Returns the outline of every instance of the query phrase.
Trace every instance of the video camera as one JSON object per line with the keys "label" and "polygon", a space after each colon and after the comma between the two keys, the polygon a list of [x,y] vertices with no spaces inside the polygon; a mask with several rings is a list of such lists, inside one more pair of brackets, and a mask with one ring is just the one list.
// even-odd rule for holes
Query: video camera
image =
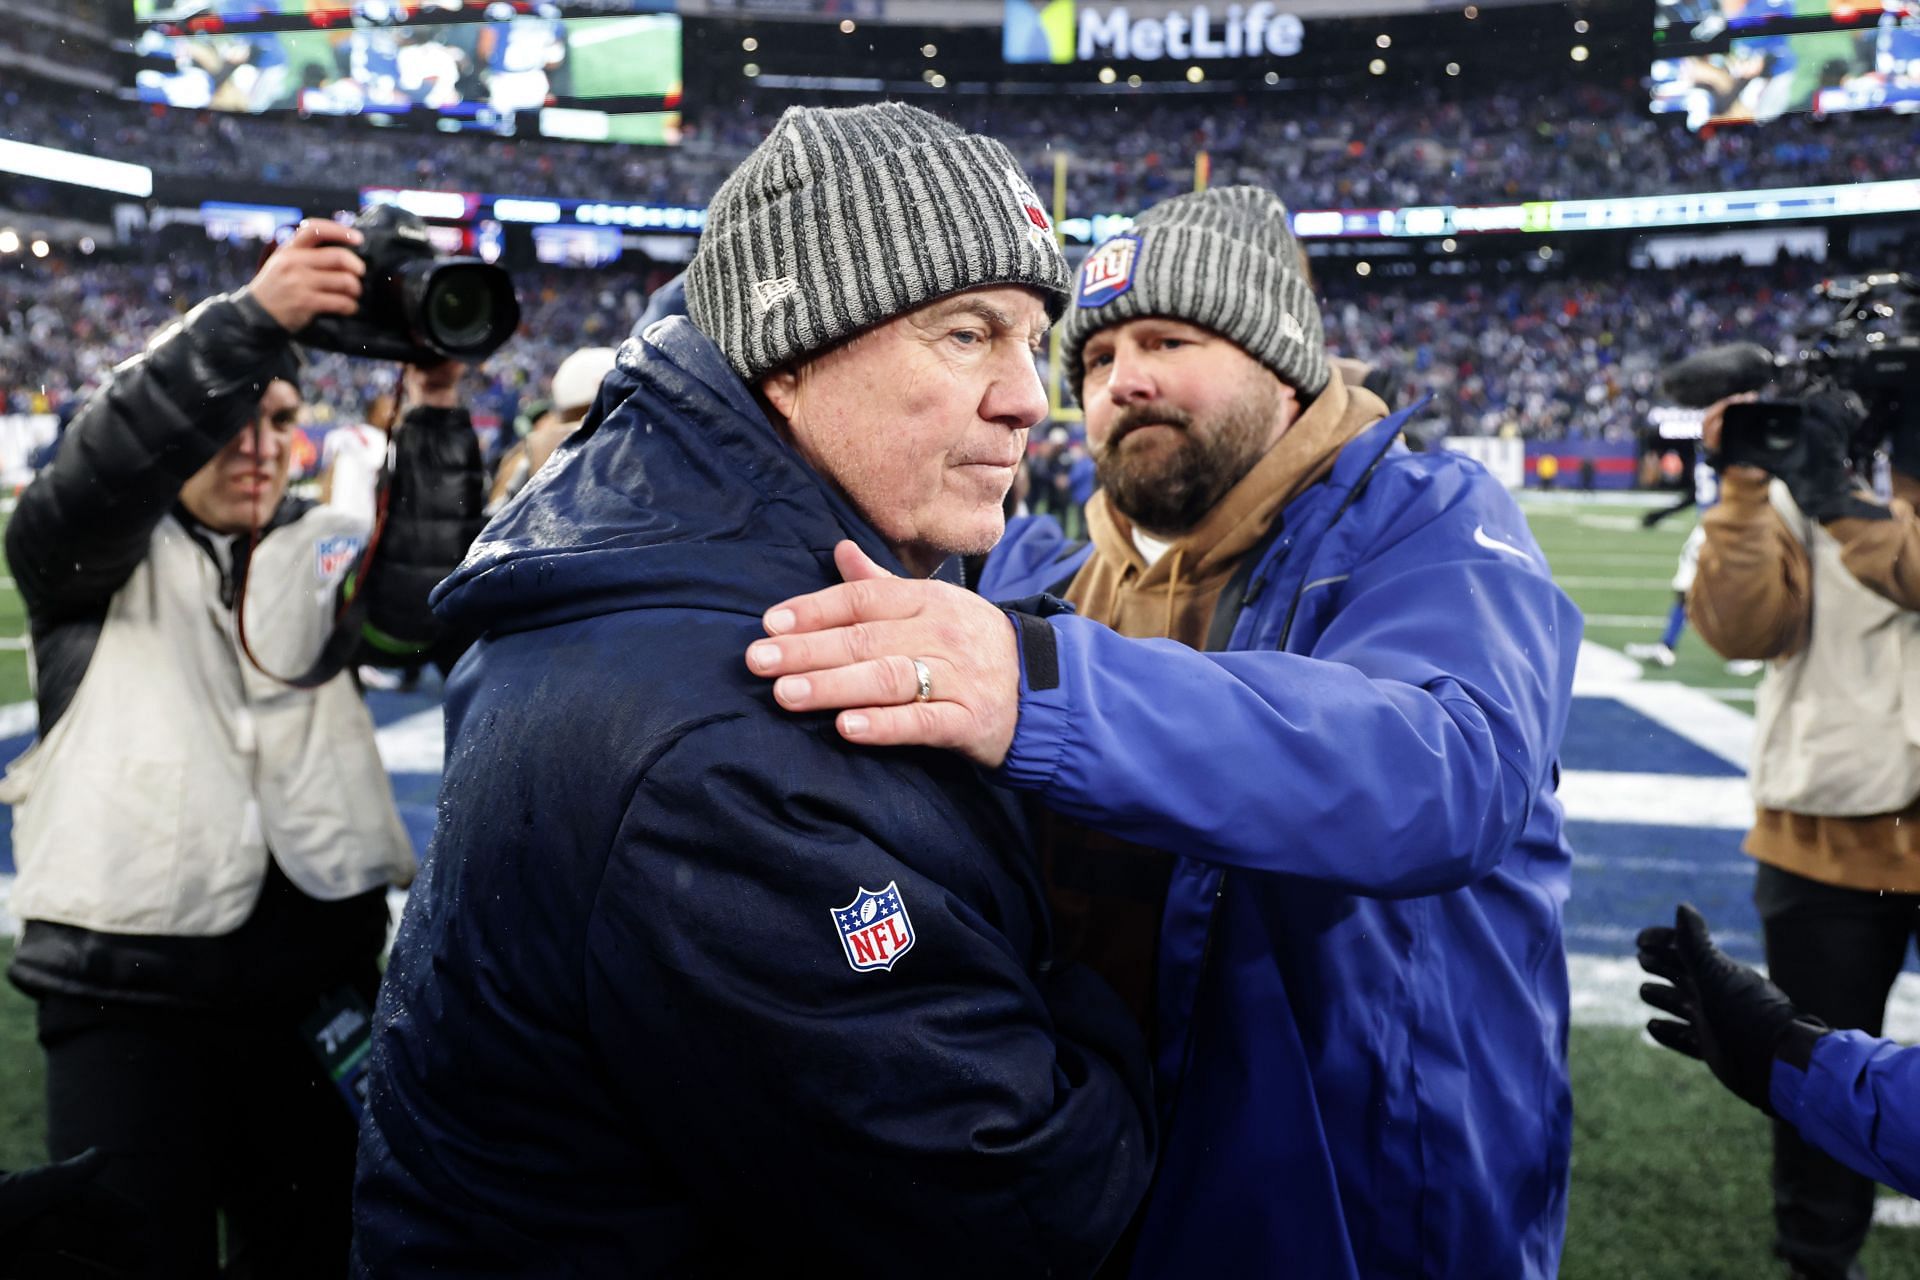
{"label": "video camera", "polygon": [[1836,305],[1830,321],[1800,336],[1794,355],[1777,357],[1759,344],[1743,343],[1712,348],[1681,360],[1661,373],[1661,392],[1684,408],[1705,408],[1728,396],[1760,391],[1760,400],[1728,406],[1724,414],[1720,453],[1722,465],[1754,465],[1779,476],[1795,466],[1808,397],[1836,390],[1859,398],[1858,421],[1849,444],[1849,455],[1862,460],[1887,439],[1920,434],[1920,276],[1887,272],[1853,280],[1827,280],[1816,287],[1815,295]]}
{"label": "video camera", "polygon": [[302,343],[343,354],[432,366],[448,358],[477,363],[503,345],[518,328],[520,312],[508,272],[475,258],[435,256],[424,220],[395,206],[381,205],[365,211],[354,223],[365,239],[357,251],[367,266],[359,310],[352,316],[321,316],[295,336]]}

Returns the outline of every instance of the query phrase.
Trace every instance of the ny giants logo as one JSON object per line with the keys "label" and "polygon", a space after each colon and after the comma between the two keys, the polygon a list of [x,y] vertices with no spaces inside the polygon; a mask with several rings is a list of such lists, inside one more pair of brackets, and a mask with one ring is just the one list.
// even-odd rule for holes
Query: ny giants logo
{"label": "ny giants logo", "polygon": [[890,882],[883,890],[871,890],[861,887],[851,902],[831,912],[849,964],[855,971],[888,970],[914,945],[915,937],[910,918],[897,889],[897,882]]}
{"label": "ny giants logo", "polygon": [[1076,305],[1082,308],[1091,308],[1103,305],[1125,294],[1131,287],[1141,248],[1141,238],[1131,235],[1118,235],[1107,241],[1089,255],[1082,264],[1079,290],[1076,296]]}

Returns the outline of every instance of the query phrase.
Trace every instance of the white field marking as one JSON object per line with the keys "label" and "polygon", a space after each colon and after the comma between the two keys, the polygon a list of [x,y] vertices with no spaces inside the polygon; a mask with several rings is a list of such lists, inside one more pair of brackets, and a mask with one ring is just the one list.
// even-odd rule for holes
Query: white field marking
{"label": "white field marking", "polygon": [[28,701],[0,706],[0,740],[34,732],[37,727],[37,710],[34,702]]}
{"label": "white field marking", "polygon": [[1752,717],[1703,692],[1676,682],[1643,680],[1639,664],[1615,650],[1583,640],[1574,682],[1575,695],[1613,698],[1744,772],[1750,762],[1753,732]]}
{"label": "white field marking", "polygon": [[1875,1226],[1902,1228],[1920,1227],[1920,1203],[1906,1196],[1884,1190],[1876,1198],[1872,1221]]}
{"label": "white field marking", "polygon": [[1682,859],[1629,856],[1624,857],[1583,854],[1576,852],[1571,860],[1574,870],[1581,872],[1605,871],[1612,872],[1649,872],[1736,878],[1753,876],[1754,864],[1752,860],[1742,857],[1705,861]]}
{"label": "white field marking", "polygon": [[1672,564],[1677,562],[1677,552],[1650,549],[1644,552],[1632,553],[1594,552],[1575,550],[1562,550],[1549,558],[1557,565],[1570,562],[1577,562],[1582,565],[1642,567],[1664,563]]}
{"label": "white field marking", "polygon": [[438,774],[444,768],[444,717],[442,709],[436,706],[397,720],[376,731],[376,745],[386,769],[391,773]]}
{"label": "white field marking", "polygon": [[1584,621],[1591,627],[1645,628],[1664,627],[1668,620],[1665,616],[1651,615],[1596,614],[1584,614]]}
{"label": "white field marking", "polygon": [[[1638,987],[1648,979],[1633,958],[1622,955],[1600,955],[1577,953],[1568,955],[1572,1020],[1578,1026],[1642,1026],[1655,1012],[1638,998]],[[1920,1043],[1920,974],[1902,973],[1896,979],[1886,1015],[1885,1035],[1904,1044]],[[1621,950],[1631,949],[1636,930],[1620,930],[1625,935]],[[1724,936],[1716,931],[1717,941]]]}
{"label": "white field marking", "polygon": [[1587,590],[1646,590],[1659,589],[1671,592],[1671,575],[1654,578],[1624,578],[1605,576],[1574,576],[1555,574],[1554,583],[1564,588],[1575,588]]}
{"label": "white field marking", "polygon": [[1755,689],[1740,687],[1726,687],[1724,688],[1707,688],[1698,690],[1724,703],[1731,702],[1754,702],[1756,695]]}
{"label": "white field marking", "polygon": [[0,637],[0,650],[11,651],[24,651],[28,649],[30,643],[28,635],[22,635],[13,637]]}
{"label": "white field marking", "polygon": [[1575,517],[1574,523],[1579,527],[1604,530],[1612,532],[1623,532],[1645,536],[1659,534],[1661,530],[1645,528],[1637,517],[1618,515],[1594,515],[1588,514]]}
{"label": "white field marking", "polygon": [[1713,828],[1745,831],[1754,821],[1754,803],[1745,777],[1710,778],[1658,773],[1633,773],[1569,770],[1562,773],[1558,795],[1570,820],[1619,824],[1624,814],[1632,814],[1632,823],[1697,828]]}
{"label": "white field marking", "polygon": [[1570,490],[1527,490],[1517,495],[1523,509],[1539,508],[1565,514],[1591,507],[1618,507],[1648,509],[1669,506],[1679,497],[1679,491],[1607,490],[1586,491]]}

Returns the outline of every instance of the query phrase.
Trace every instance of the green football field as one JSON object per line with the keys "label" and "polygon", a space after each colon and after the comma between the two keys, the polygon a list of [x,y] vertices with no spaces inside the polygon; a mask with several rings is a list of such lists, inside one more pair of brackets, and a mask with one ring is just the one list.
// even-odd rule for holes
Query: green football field
{"label": "green football field", "polygon": [[[1767,1129],[1763,1118],[1724,1092],[1700,1066],[1650,1046],[1635,1029],[1577,1025],[1570,1036],[1576,1123],[1568,1231],[1562,1275],[1581,1280],[1759,1280],[1781,1274],[1768,1253]],[[1668,581],[1693,515],[1685,512],[1652,531],[1639,528],[1644,507],[1558,497],[1527,500],[1528,517],[1563,586],[1588,615],[1587,637],[1610,646],[1657,638],[1672,599]],[[42,1159],[39,1054],[33,1039],[31,1006],[10,988],[0,989],[0,1168],[16,1168]],[[1755,679],[1732,677],[1691,633],[1680,643],[1677,667],[1648,677],[1683,681],[1743,707],[1749,705]],[[1875,1229],[1863,1259],[1875,1280],[1920,1280],[1920,1228],[1883,1224]],[[0,648],[0,701],[26,697],[24,657],[18,650]],[[19,634],[23,623],[10,582],[0,594],[0,639]],[[1920,1222],[1919,1205],[1888,1196],[1885,1216]]]}

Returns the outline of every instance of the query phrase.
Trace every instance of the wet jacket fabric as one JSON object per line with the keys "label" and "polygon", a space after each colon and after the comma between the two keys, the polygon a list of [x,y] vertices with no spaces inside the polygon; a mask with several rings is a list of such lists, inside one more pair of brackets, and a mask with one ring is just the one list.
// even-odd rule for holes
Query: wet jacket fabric
{"label": "wet jacket fabric", "polygon": [[[1154,1039],[1164,1156],[1144,1217],[1134,1276],[1222,1274],[1543,1278],[1556,1274],[1564,1227],[1572,1118],[1566,1066],[1568,992],[1561,924],[1571,861],[1554,792],[1581,626],[1510,497],[1478,464],[1447,453],[1412,454],[1396,441],[1405,413],[1364,430],[1342,450],[1329,476],[1289,502],[1223,593],[1205,653],[1165,640],[1131,640],[1083,617],[1054,616],[1052,661],[1024,669],[1018,730],[1000,778],[1069,820],[1177,855],[1161,920]],[[1005,600],[1068,581],[1085,558],[1048,520],[1018,523],[988,562],[980,591]]]}
{"label": "wet jacket fabric", "polygon": [[435,601],[443,618],[480,636],[449,681],[447,755],[438,828],[395,944],[379,1007],[356,1193],[356,1264],[360,1275],[622,1276],[785,1273],[841,1265],[849,1250],[918,1275],[1089,1275],[1133,1215],[1152,1169],[1152,1105],[1144,1045],[1116,996],[1080,966],[1051,967],[1044,895],[1019,805],[949,753],[864,751],[839,740],[829,716],[790,716],[743,661],[767,607],[836,580],[830,549],[849,535],[884,564],[898,564],[859,517],[782,442],[715,346],[678,316],[626,344],[583,428],[495,519]]}
{"label": "wet jacket fabric", "polygon": [[1770,1081],[1770,1100],[1777,1115],[1796,1128],[1806,1141],[1863,1174],[1911,1196],[1920,1195],[1920,1093],[1920,1048],[1905,1046],[1855,1030],[1826,1033],[1816,1040],[1804,1070],[1783,1058],[1776,1058]]}

